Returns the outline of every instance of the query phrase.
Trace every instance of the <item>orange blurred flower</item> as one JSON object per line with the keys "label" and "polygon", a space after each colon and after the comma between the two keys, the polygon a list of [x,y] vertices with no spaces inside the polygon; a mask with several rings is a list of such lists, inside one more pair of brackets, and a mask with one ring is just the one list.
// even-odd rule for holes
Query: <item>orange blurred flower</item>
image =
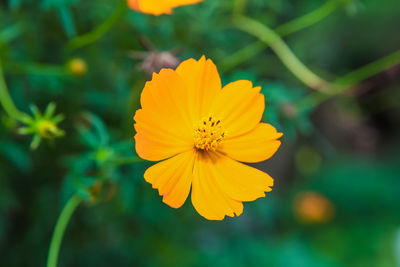
{"label": "orange blurred flower", "polygon": [[260,93],[261,87],[254,87],[250,81],[242,80],[231,83],[222,88],[219,74],[213,62],[203,56],[199,61],[192,59],[182,62],[175,71],[171,69],[162,69],[159,74],[153,74],[152,81],[146,83],[141,96],[141,108],[134,116],[136,133],[135,137],[137,153],[141,158],[152,161],[163,161],[150,167],[144,174],[145,180],[157,188],[165,203],[174,208],[178,208],[184,204],[192,187],[191,199],[193,205],[199,214],[210,220],[221,220],[226,216],[239,216],[243,210],[243,201],[252,201],[272,190],[273,179],[267,174],[237,161],[252,163],[263,161],[271,157],[277,150],[281,143],[278,139],[282,136],[273,126],[260,122],[265,107],[264,96]]}
{"label": "orange blurred flower", "polygon": [[334,207],[330,200],[324,196],[318,193],[314,192],[303,192],[298,194],[295,198],[294,203],[294,210],[299,219],[304,222],[309,223],[321,223],[329,221],[333,217],[334,211]]}
{"label": "orange blurred flower", "polygon": [[172,13],[172,9],[177,7],[187,5],[194,4],[204,1],[202,0],[127,0],[128,6],[132,9],[143,13],[155,15],[167,14],[171,14]]}

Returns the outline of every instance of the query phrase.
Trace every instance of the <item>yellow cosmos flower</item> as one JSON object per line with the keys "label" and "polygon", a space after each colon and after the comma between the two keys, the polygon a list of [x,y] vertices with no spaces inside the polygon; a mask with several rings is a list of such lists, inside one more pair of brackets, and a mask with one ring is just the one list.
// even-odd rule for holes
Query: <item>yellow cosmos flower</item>
{"label": "yellow cosmos flower", "polygon": [[172,13],[172,9],[177,7],[187,5],[194,4],[204,1],[202,0],[127,0],[128,6],[132,9],[143,13],[157,15],[166,14],[170,14]]}
{"label": "yellow cosmos flower", "polygon": [[255,200],[271,190],[274,181],[268,174],[239,162],[253,163],[266,160],[274,154],[280,145],[278,138],[282,136],[273,126],[260,122],[265,106],[264,97],[260,92],[260,87],[254,87],[250,81],[242,80],[231,83],[222,88],[219,74],[213,62],[202,57],[199,61],[192,59],[182,62],[175,71],[171,69],[162,69],[159,74],[153,74],[152,80],[146,84],[141,95],[141,107],[134,116],[136,133],[135,140],[136,151],[141,158],[152,161],[162,161],[147,169],[144,175],[145,180],[153,185],[163,197],[163,202],[174,208],[178,208],[184,204],[191,189],[191,201],[198,213],[209,220],[221,220],[226,216],[239,216],[243,210],[242,202]]}

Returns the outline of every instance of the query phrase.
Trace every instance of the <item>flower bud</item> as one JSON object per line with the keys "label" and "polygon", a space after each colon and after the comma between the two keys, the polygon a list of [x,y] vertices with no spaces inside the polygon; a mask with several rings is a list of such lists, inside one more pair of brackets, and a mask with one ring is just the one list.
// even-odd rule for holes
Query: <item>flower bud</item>
{"label": "flower bud", "polygon": [[311,192],[302,192],[297,194],[294,200],[294,212],[297,217],[301,221],[305,223],[322,223],[327,222],[333,218],[334,212],[334,207],[331,201],[323,195],[319,193],[309,191]]}
{"label": "flower bud", "polygon": [[83,59],[79,58],[72,58],[68,63],[68,69],[70,72],[71,73],[76,76],[82,76],[86,74],[87,70],[87,65],[85,61]]}
{"label": "flower bud", "polygon": [[174,69],[178,66],[179,62],[179,61],[172,53],[168,52],[164,52],[152,51],[154,52],[149,52],[140,65],[140,68],[145,72],[148,77],[151,77],[153,73],[158,73],[161,69],[166,68]]}
{"label": "flower bud", "polygon": [[52,122],[47,120],[42,120],[37,123],[37,125],[38,133],[41,137],[46,139],[50,139],[63,136],[64,135],[64,131],[60,130],[55,123]]}
{"label": "flower bud", "polygon": [[297,117],[298,113],[298,111],[296,107],[291,103],[287,102],[289,103],[285,103],[281,106],[281,110],[285,117],[286,116],[288,118],[293,118]]}

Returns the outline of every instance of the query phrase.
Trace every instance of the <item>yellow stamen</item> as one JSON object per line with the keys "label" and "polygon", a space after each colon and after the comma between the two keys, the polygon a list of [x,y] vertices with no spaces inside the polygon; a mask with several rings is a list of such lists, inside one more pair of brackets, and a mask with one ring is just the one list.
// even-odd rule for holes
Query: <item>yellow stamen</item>
{"label": "yellow stamen", "polygon": [[214,119],[211,115],[199,121],[194,130],[194,145],[196,149],[209,151],[208,150],[216,151],[218,145],[225,136],[225,133],[220,120]]}

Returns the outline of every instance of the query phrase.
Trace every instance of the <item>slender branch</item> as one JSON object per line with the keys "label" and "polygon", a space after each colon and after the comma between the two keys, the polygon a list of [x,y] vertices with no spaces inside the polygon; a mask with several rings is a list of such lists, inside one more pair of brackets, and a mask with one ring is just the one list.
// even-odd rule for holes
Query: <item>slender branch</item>
{"label": "slender branch", "polygon": [[64,234],[65,230],[72,215],[81,202],[83,200],[79,196],[75,195],[70,198],[70,199],[65,206],[60,215],[57,221],[52,238],[49,249],[47,263],[47,267],[56,267],[57,265],[58,257],[60,248]]}
{"label": "slender branch", "polygon": [[379,59],[345,75],[335,81],[336,84],[345,84],[349,86],[353,86],[366,79],[367,78],[377,74],[387,69],[396,65],[400,64],[400,50],[397,50],[389,55]]}
{"label": "slender branch", "polygon": [[12,118],[17,120],[24,116],[24,113],[18,110],[15,105],[10,95],[9,94],[6,83],[4,78],[2,66],[1,61],[0,62],[0,103],[3,107],[7,114]]}
{"label": "slender branch", "polygon": [[[294,19],[275,28],[275,32],[282,37],[286,36],[295,32],[299,31],[316,23],[320,21],[325,18],[333,12],[340,6],[344,3],[353,0],[330,0],[320,7],[307,14]],[[253,57],[268,47],[269,45],[261,41],[255,41],[227,57],[225,58],[218,64],[222,72],[228,71],[238,65]]]}
{"label": "slender branch", "polygon": [[222,73],[226,72],[232,69],[251,58],[255,56],[268,47],[268,45],[261,41],[256,41],[252,43],[222,59],[218,64],[219,71]]}
{"label": "slender branch", "polygon": [[119,20],[125,13],[127,7],[126,0],[121,0],[119,5],[111,16],[103,23],[93,30],[85,34],[76,37],[71,40],[66,46],[66,50],[71,51],[82,47],[90,44],[98,40],[110,30]]}
{"label": "slender branch", "polygon": [[266,26],[255,20],[243,16],[239,16],[234,19],[234,23],[236,27],[256,37],[265,43],[269,45],[285,66],[301,81],[308,86],[316,90],[321,91],[325,91],[325,88],[330,84],[318,76],[306,67],[294,54],[278,34]]}
{"label": "slender branch", "polygon": [[285,36],[315,24],[325,18],[333,12],[344,3],[348,2],[353,0],[330,0],[320,7],[309,13],[294,19],[277,27],[275,30],[280,36]]}
{"label": "slender branch", "polygon": [[329,94],[324,94],[315,92],[302,99],[295,104],[299,112],[306,112],[310,110],[318,105],[334,96],[343,92],[351,89],[358,84],[366,79],[375,75],[389,68],[400,64],[400,50],[399,50],[383,58],[379,59],[356,70],[351,72],[348,74],[337,79],[334,83],[335,86],[326,88],[329,90]]}

